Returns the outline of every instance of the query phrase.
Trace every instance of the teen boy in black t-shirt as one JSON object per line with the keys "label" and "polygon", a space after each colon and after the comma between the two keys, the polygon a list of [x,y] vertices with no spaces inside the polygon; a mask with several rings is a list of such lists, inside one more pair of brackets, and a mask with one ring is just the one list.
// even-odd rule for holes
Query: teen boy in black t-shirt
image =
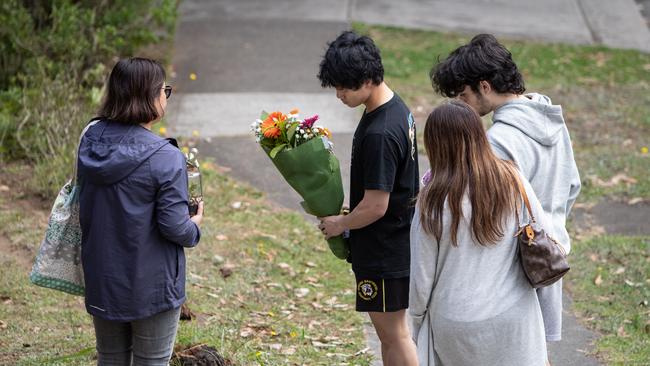
{"label": "teen boy in black t-shirt", "polygon": [[351,32],[343,32],[329,47],[320,65],[319,78],[323,87],[334,87],[338,98],[351,108],[363,104],[366,108],[355,133],[352,149],[350,188],[350,214],[320,218],[321,222],[319,227],[327,238],[340,235],[346,230],[350,230],[350,261],[357,280],[356,310],[369,314],[381,342],[384,365],[417,365],[415,350],[406,322],[405,310],[408,306],[410,255],[409,230],[414,211],[413,199],[417,196],[419,185],[417,151],[414,120],[406,105],[383,81],[383,68],[379,52],[371,39]]}

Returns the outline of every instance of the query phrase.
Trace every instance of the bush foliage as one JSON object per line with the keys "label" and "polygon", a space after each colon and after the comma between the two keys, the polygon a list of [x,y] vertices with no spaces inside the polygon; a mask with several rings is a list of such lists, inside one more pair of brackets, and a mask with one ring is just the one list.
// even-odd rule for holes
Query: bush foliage
{"label": "bush foliage", "polygon": [[51,196],[71,173],[71,167],[78,136],[83,126],[93,115],[100,101],[104,82],[111,65],[119,58],[131,56],[146,46],[168,40],[173,34],[176,17],[177,0],[76,0],[3,0],[0,5],[0,161],[23,159],[37,168],[31,186],[44,196]]}

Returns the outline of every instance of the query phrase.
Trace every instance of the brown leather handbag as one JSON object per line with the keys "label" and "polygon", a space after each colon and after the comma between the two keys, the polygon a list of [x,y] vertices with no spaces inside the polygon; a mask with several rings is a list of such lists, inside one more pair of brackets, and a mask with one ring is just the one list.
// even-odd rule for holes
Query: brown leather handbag
{"label": "brown leather handbag", "polygon": [[543,228],[539,227],[537,231],[533,225],[537,223],[536,222],[525,190],[521,181],[517,178],[519,188],[530,218],[530,222],[526,225],[522,226],[519,225],[519,214],[517,214],[517,225],[519,229],[516,235],[520,259],[524,272],[529,281],[534,288],[546,287],[554,283],[564,276],[570,269],[566,256],[566,252],[562,245],[546,233]]}

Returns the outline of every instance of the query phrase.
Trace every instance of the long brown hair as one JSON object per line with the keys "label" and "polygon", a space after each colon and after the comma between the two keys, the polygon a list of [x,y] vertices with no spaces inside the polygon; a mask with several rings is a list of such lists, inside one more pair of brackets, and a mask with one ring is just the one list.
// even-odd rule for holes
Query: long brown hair
{"label": "long brown hair", "polygon": [[517,172],[513,163],[498,159],[492,151],[480,118],[470,106],[460,101],[452,100],[434,109],[428,117],[424,131],[424,144],[431,169],[431,179],[419,193],[420,219],[425,232],[434,236],[439,242],[443,232],[443,210],[446,200],[451,213],[450,234],[453,246],[457,246],[457,234],[460,221],[463,216],[462,207],[463,197],[468,194],[472,209],[470,222],[473,235],[480,245],[486,246],[497,242],[504,234],[505,219],[514,212],[518,212],[520,206],[519,199],[520,195],[517,183]]}

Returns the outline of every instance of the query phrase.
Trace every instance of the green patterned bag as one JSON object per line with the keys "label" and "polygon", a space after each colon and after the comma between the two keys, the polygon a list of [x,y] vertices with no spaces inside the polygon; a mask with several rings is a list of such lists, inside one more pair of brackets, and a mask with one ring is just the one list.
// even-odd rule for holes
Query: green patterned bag
{"label": "green patterned bag", "polygon": [[[31,271],[30,280],[33,284],[47,288],[53,289],[80,296],[84,296],[84,281],[81,260],[81,229],[79,221],[79,187],[76,180],[78,148],[74,161],[73,178],[66,183],[60,191],[54,202],[50,215],[47,229]],[[80,140],[89,128],[99,121],[95,120],[89,123],[81,134]]]}

